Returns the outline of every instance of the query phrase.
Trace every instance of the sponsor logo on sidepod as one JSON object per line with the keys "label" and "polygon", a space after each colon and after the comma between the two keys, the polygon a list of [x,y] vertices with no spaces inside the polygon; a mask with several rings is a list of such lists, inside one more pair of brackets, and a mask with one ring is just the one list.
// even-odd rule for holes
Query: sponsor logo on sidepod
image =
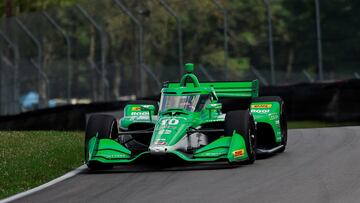
{"label": "sponsor logo on sidepod", "polygon": [[141,107],[132,107],[131,110],[134,111],[140,111],[141,109]]}
{"label": "sponsor logo on sidepod", "polygon": [[149,115],[149,112],[131,112],[131,116],[145,116]]}
{"label": "sponsor logo on sidepod", "polygon": [[272,106],[272,104],[255,104],[251,105],[251,108],[271,108]]}
{"label": "sponsor logo on sidepod", "polygon": [[241,150],[237,150],[233,151],[234,158],[238,158],[239,157],[244,156],[244,149],[239,149]]}
{"label": "sponsor logo on sidepod", "polygon": [[271,111],[268,109],[261,110],[259,109],[252,109],[251,112],[254,113],[258,113],[263,114],[268,113]]}

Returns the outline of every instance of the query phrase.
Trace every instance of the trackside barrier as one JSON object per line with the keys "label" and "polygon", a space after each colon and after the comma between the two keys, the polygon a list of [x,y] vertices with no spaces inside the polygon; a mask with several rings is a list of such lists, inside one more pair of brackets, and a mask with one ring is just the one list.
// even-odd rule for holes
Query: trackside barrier
{"label": "trackside barrier", "polygon": [[[360,79],[354,79],[352,80],[340,81],[328,83],[306,83],[287,86],[260,87],[260,96],[275,95],[281,96],[285,101],[289,120],[314,120],[337,121],[360,121]],[[123,109],[127,102],[125,101],[115,101],[113,102],[99,103],[76,105],[63,106],[59,107],[28,112],[12,116],[4,116],[0,117],[0,130],[84,130],[85,124],[86,114],[98,112],[111,111],[118,111]],[[147,99],[152,100],[158,100],[158,95]]]}
{"label": "trackside barrier", "polygon": [[98,103],[88,104],[70,105],[27,112],[16,115],[10,116],[4,116],[0,117],[0,130],[85,130],[86,114],[98,112],[113,111],[118,111],[125,107],[127,102],[123,101],[118,101],[114,102]]}
{"label": "trackside barrier", "polygon": [[264,87],[260,88],[260,95],[280,95],[286,103],[287,108],[288,118],[292,120],[315,120],[338,121],[360,121],[360,79],[353,79],[351,80],[340,81],[325,83],[327,82],[319,83],[305,83],[288,86],[268,87]]}

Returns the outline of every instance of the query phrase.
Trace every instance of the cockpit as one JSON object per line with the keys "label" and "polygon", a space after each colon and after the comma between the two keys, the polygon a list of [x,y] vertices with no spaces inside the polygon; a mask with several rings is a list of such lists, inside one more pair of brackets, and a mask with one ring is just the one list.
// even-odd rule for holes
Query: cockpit
{"label": "cockpit", "polygon": [[169,109],[182,109],[193,112],[199,112],[203,110],[207,104],[211,103],[211,96],[208,94],[203,94],[183,95],[169,95],[165,93],[163,93],[161,97],[160,103],[160,107],[159,112],[163,112]]}

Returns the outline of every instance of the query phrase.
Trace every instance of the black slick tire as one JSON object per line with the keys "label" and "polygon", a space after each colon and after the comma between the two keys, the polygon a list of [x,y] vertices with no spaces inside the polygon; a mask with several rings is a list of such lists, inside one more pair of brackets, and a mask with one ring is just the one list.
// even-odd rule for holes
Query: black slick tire
{"label": "black slick tire", "polygon": [[84,156],[86,164],[87,164],[88,168],[96,170],[113,168],[112,167],[112,165],[100,163],[101,162],[89,162],[88,159],[88,148],[87,148],[89,140],[94,137],[98,134],[98,138],[101,139],[107,138],[108,139],[116,139],[118,135],[118,129],[116,120],[113,116],[100,114],[98,115],[92,115],[89,119],[86,127],[85,140],[85,152]]}
{"label": "black slick tire", "polygon": [[234,131],[238,133],[242,136],[245,141],[246,148],[248,156],[248,160],[239,162],[231,163],[232,164],[252,164],[255,162],[256,158],[256,151],[255,153],[256,145],[256,130],[255,123],[253,118],[248,110],[238,110],[236,111],[230,111],[226,114],[224,128],[226,137],[227,136],[232,136]]}

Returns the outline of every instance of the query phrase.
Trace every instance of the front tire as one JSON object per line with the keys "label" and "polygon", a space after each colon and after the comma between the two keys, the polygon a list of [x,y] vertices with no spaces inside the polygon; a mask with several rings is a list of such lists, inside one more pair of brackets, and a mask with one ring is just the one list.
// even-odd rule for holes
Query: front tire
{"label": "front tire", "polygon": [[239,110],[237,111],[231,111],[226,114],[225,120],[225,124],[224,128],[226,137],[227,136],[232,136],[234,131],[240,134],[243,138],[245,142],[246,149],[248,156],[248,160],[235,163],[236,164],[240,163],[241,164],[252,164],[255,162],[256,158],[256,151],[255,153],[256,145],[256,129],[254,119],[248,110]]}
{"label": "front tire", "polygon": [[108,138],[112,139],[116,139],[118,135],[118,129],[116,120],[113,116],[100,114],[98,115],[92,115],[89,119],[86,127],[85,140],[85,152],[84,156],[86,164],[87,164],[88,168],[96,170],[103,169],[107,169],[112,168],[112,165],[100,163],[101,162],[89,162],[88,157],[88,144],[91,138],[95,137],[97,135],[99,140],[100,139]]}

